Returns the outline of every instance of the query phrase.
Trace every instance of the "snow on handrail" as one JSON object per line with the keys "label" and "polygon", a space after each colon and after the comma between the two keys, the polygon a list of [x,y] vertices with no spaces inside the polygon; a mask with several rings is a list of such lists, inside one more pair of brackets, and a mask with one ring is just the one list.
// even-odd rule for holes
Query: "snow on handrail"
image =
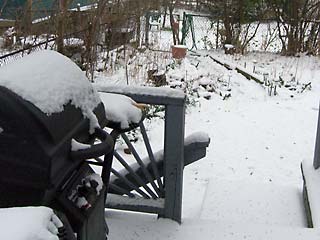
{"label": "snow on handrail", "polygon": [[183,105],[185,102],[186,96],[184,92],[179,90],[167,88],[145,87],[124,86],[114,85],[107,85],[101,86],[103,85],[94,84],[95,88],[100,92],[107,92],[112,93],[123,94],[128,96],[134,99],[135,101],[143,103],[162,105]]}

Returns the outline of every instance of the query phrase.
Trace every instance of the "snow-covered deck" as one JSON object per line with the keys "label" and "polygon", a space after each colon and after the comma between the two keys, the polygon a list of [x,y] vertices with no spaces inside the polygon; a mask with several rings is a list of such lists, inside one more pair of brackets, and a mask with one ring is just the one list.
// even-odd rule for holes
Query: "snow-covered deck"
{"label": "snow-covered deck", "polygon": [[[153,239],[191,240],[196,238],[203,239],[211,239],[236,240],[240,239],[255,240],[278,240],[282,239],[305,240],[312,240],[319,239],[320,235],[320,229],[309,229],[305,227],[305,220],[300,190],[294,187],[282,186],[278,186],[274,184],[251,184],[248,182],[216,181],[212,178],[206,183],[201,184],[202,188],[195,191],[193,190],[194,186],[186,187],[184,193],[185,198],[183,211],[184,217],[181,225],[169,220],[159,219],[153,215],[144,215],[126,212],[112,211],[107,211],[107,219],[110,229],[110,239],[117,240],[128,240],[134,238],[142,240]],[[193,201],[187,195],[193,196]]]}
{"label": "snow-covered deck", "polygon": [[311,229],[303,228],[282,227],[254,224],[248,224],[242,223],[236,224],[225,222],[217,222],[205,220],[196,220],[186,219],[183,225],[179,226],[175,223],[162,220],[157,220],[154,218],[140,218],[136,216],[125,216],[131,222],[125,223],[118,219],[110,222],[110,227],[117,231],[110,234],[110,239],[116,240],[141,239],[139,240],[152,239],[184,240],[203,239],[212,239],[235,240],[243,239],[250,240],[279,240],[283,239],[300,240],[315,240],[320,238],[320,231]]}

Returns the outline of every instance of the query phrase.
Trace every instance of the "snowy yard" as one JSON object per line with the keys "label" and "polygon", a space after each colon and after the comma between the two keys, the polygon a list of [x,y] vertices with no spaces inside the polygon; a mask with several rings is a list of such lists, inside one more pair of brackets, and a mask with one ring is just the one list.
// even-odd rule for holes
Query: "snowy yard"
{"label": "snowy yard", "polygon": [[[188,101],[186,116],[186,136],[195,132],[202,131],[210,135],[211,141],[205,158],[185,168],[184,175],[183,210],[183,218],[181,226],[169,220],[159,219],[154,215],[131,213],[121,211],[107,210],[106,215],[110,230],[110,239],[121,240],[136,238],[141,239],[192,239],[197,236],[206,239],[281,239],[285,238],[296,239],[317,239],[320,235],[319,230],[307,228],[302,199],[302,180],[300,165],[302,161],[312,162],[319,104],[320,81],[317,77],[320,73],[319,59],[315,57],[303,56],[299,58],[287,58],[272,54],[253,53],[245,56],[227,56],[218,51],[189,52],[186,59],[179,63],[166,58],[161,61],[170,66],[166,71],[168,87],[180,88],[187,93]],[[268,86],[247,79],[235,70],[229,70],[211,59],[216,58],[233,66],[241,66],[247,71],[262,79],[267,72],[271,82],[281,77],[284,82],[278,85],[276,94],[269,94]],[[155,118],[146,125],[153,149],[156,151],[162,148],[163,132],[163,119]],[[114,70],[112,79],[102,73],[96,80],[99,85],[109,84],[124,85],[125,81],[121,67]],[[131,84],[140,85],[144,84],[137,73],[130,81]],[[140,61],[148,61],[148,50],[140,55]],[[144,148],[141,140],[136,143],[138,151]],[[38,95],[35,101],[40,104],[42,95]],[[308,82],[312,83],[309,87],[304,88]],[[116,147],[121,151],[121,144]],[[114,101],[107,98],[106,102]]]}
{"label": "snowy yard", "polygon": [[[315,229],[307,229],[302,199],[302,178],[299,164],[305,160],[312,163],[319,106],[320,81],[316,78],[320,72],[319,60],[313,57],[303,56],[299,58],[286,58],[268,54],[260,54],[257,66],[265,66],[266,71],[276,72],[285,78],[293,74],[299,76],[297,88],[306,82],[312,82],[312,88],[301,92],[282,87],[278,89],[276,96],[269,96],[266,87],[248,80],[234,70],[230,71],[211,60],[207,54],[220,58],[224,57],[218,52],[200,52],[201,56],[196,57],[191,54],[180,65],[167,73],[171,82],[179,81],[187,75],[187,81],[183,83],[197,88],[198,96],[195,105],[188,107],[186,117],[186,136],[196,131],[203,131],[209,134],[211,141],[206,158],[185,168],[184,174],[183,221],[181,226],[167,220],[156,220],[155,216],[143,215],[113,211],[107,211],[107,218],[111,230],[110,239],[130,239],[135,236],[141,239],[191,239],[195,237],[206,239],[281,239],[285,238],[296,239],[315,239],[320,236],[320,232]],[[213,84],[218,76],[227,82],[232,96],[225,100],[215,92],[208,92],[201,84],[208,81]],[[156,149],[162,147],[157,145],[162,137],[161,120],[151,122],[148,126],[151,142]],[[236,59],[225,59],[241,66],[258,56],[254,54]],[[300,66],[293,64],[288,69],[288,62],[295,63],[298,59]],[[215,85],[217,89],[222,89],[223,85]],[[211,95],[209,100],[201,96],[207,96]],[[194,61],[200,62],[196,68]]]}
{"label": "snowy yard", "polygon": [[[286,58],[271,54],[250,54],[246,56],[229,57],[215,51],[200,51],[196,53],[189,52],[187,58],[181,62],[172,62],[167,72],[169,86],[183,89],[188,95],[189,102],[186,115],[186,136],[194,132],[202,131],[210,135],[211,141],[205,158],[185,168],[184,175],[183,210],[183,218],[181,226],[169,220],[159,219],[154,215],[132,213],[121,211],[107,210],[106,215],[110,230],[110,239],[121,240],[136,238],[141,239],[191,239],[198,237],[205,239],[281,239],[285,238],[306,240],[319,238],[320,232],[316,229],[307,229],[302,199],[302,180],[300,165],[302,161],[312,162],[319,105],[320,80],[316,77],[320,74],[319,60],[314,57]],[[257,76],[263,76],[262,68],[275,79],[281,76],[285,82],[278,86],[277,93],[270,96],[267,86],[249,80],[235,70],[230,70],[213,61],[210,56],[237,66],[246,66],[247,72],[253,72],[253,64]],[[153,149],[156,151],[162,148],[163,132],[163,119],[155,118],[146,125]],[[113,79],[102,75],[96,80],[99,85],[110,84],[125,85],[120,68],[113,73]],[[136,144],[138,151],[144,148],[139,140]],[[303,89],[304,84],[311,82],[311,87]],[[135,85],[143,84],[139,80],[136,75]],[[123,146],[121,144],[116,147],[121,151]]]}
{"label": "snowy yard", "polygon": [[[303,240],[315,240],[320,238],[320,230],[308,228],[303,204],[302,191],[303,184],[300,166],[303,161],[311,163],[313,159],[320,97],[320,57],[307,56],[302,54],[298,57],[285,57],[275,53],[281,48],[277,40],[269,47],[270,53],[252,52],[245,55],[226,55],[220,50],[209,50],[189,51],[186,58],[181,61],[172,60],[170,51],[171,32],[151,30],[150,39],[153,49],[167,51],[154,51],[147,49],[136,51],[128,47],[127,51],[131,54],[115,51],[111,52],[108,62],[99,61],[94,80],[96,85],[135,86],[149,86],[153,84],[151,80],[147,80],[149,70],[156,70],[159,75],[165,73],[167,85],[161,87],[181,89],[187,96],[185,136],[200,131],[207,133],[211,138],[206,157],[186,167],[184,171],[182,224],[164,219],[158,219],[157,215],[126,212],[106,209],[106,218],[110,229],[109,240],[122,240],[137,239],[141,240],[158,239],[185,240],[197,238],[202,239],[233,240],[278,240],[282,239]],[[20,89],[20,95],[31,101],[35,101],[37,106],[45,112],[51,113],[57,110],[42,103],[48,98],[61,101],[59,112],[66,102],[60,95],[32,92],[31,96],[24,94],[25,85],[22,80],[17,86],[12,86],[10,79],[11,74],[16,74],[22,79],[28,77],[37,83],[42,79],[34,78],[28,69],[40,67],[44,63],[40,61],[17,72],[14,64],[2,77],[2,85]],[[162,149],[163,138],[164,112],[159,111],[152,120],[144,120],[154,153]],[[54,92],[60,92],[75,97],[74,102],[90,115],[92,109],[83,109],[82,102],[88,102],[95,106],[97,102],[97,93],[91,95],[92,99],[83,99],[74,92],[73,87],[61,82],[58,89],[49,88]],[[71,70],[60,67],[63,71],[56,72],[55,79],[70,81],[74,77],[63,74]],[[113,95],[105,96],[101,95],[105,102],[117,102],[121,99],[132,104],[130,99]],[[237,67],[262,80],[263,85],[248,79],[236,70]],[[124,117],[118,111],[120,104],[111,104],[105,109],[116,114],[118,119]],[[267,36],[265,32],[268,26],[263,25],[257,35],[258,46]],[[146,154],[141,135],[136,135],[138,141],[134,143],[135,147]],[[203,38],[208,28],[198,33],[199,46],[207,48]],[[124,145],[120,140],[115,147],[119,152],[124,150]],[[42,217],[47,221],[53,217],[50,211]],[[261,51],[255,44],[250,45],[249,50]],[[72,73],[80,79],[84,77],[84,72]],[[214,59],[231,66],[231,70],[213,60]],[[50,82],[42,81],[43,87],[50,86]],[[91,85],[86,82],[87,91],[91,93]],[[120,165],[114,158],[114,166],[119,169]],[[136,116],[135,111],[131,117],[137,122]],[[41,73],[48,80],[47,72]],[[214,36],[209,36],[215,42]],[[0,133],[4,130],[0,126]]]}

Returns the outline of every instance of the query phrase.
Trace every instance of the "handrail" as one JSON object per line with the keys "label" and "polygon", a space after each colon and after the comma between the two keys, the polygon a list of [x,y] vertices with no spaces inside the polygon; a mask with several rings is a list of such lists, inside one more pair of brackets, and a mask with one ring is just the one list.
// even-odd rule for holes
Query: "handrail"
{"label": "handrail", "polygon": [[317,129],[315,145],[314,156],[313,165],[315,169],[318,169],[320,166],[320,109],[318,113],[318,118]]}
{"label": "handrail", "polygon": [[104,85],[94,84],[94,85],[98,91],[119,94],[123,94],[128,96],[140,103],[144,103],[158,105],[184,105],[186,100],[186,96],[184,92],[179,90],[167,88],[143,87],[130,86],[108,85]]}

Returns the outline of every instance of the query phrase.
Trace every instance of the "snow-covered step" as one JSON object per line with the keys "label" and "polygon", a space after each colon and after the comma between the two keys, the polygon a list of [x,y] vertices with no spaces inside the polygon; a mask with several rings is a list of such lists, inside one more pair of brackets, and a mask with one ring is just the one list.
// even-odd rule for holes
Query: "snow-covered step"
{"label": "snow-covered step", "polygon": [[110,231],[109,238],[113,240],[127,240],[131,239],[148,240],[152,239],[155,240],[159,239],[174,240],[214,239],[223,240],[238,240],[242,239],[251,240],[281,240],[285,239],[296,240],[318,240],[320,237],[320,230],[316,229],[293,227],[287,227],[271,226],[258,224],[254,224],[219,222],[210,220],[184,219],[182,224],[180,225],[172,221],[164,219],[158,219],[154,216],[141,215],[128,213],[109,212],[107,220],[108,222]]}
{"label": "snow-covered step", "polygon": [[[206,219],[221,222],[228,222],[252,224],[257,224],[290,227],[306,227],[306,220],[303,206],[302,189],[295,187],[275,184],[271,182],[261,182],[261,183],[245,181],[231,181],[210,179],[208,183],[205,195],[204,195],[199,216],[200,219]],[[189,198],[185,193],[184,198]],[[186,206],[185,211],[188,211],[188,207]],[[194,196],[194,194],[190,193],[188,195]]]}
{"label": "snow-covered step", "polygon": [[303,209],[301,189],[290,186],[283,186],[272,183],[254,183],[246,181],[237,181],[217,180],[212,178],[207,180],[202,183],[194,183],[190,186],[186,185],[184,191],[183,221],[181,225],[169,220],[163,219],[157,219],[157,215],[142,214],[120,211],[107,210],[107,219],[110,229],[110,239],[116,240],[137,239],[160,239],[185,240],[199,238],[203,239],[236,240],[242,239],[263,240],[280,240],[284,239],[297,240],[311,240],[320,239],[320,229],[314,229],[306,228],[306,222]]}

